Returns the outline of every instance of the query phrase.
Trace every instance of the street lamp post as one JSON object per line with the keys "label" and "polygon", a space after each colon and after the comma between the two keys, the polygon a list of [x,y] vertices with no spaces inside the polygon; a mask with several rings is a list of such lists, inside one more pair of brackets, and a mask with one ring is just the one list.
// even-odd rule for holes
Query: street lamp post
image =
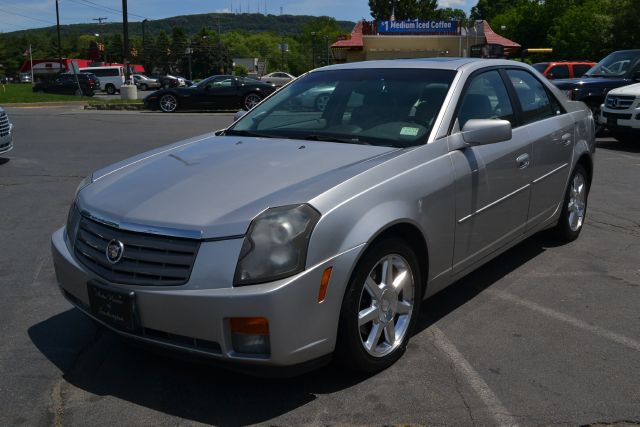
{"label": "street lamp post", "polygon": [[59,72],[62,72],[62,61],[61,40],[60,28],[59,9],[59,0],[56,0],[55,5],[56,3],[56,9],[57,31],[58,52],[59,66]]}
{"label": "street lamp post", "polygon": [[122,0],[123,24],[123,38],[124,36],[123,45],[123,63],[125,70],[125,83],[129,84],[131,76],[130,77],[129,62],[129,50],[128,23],[127,0]]}
{"label": "street lamp post", "polygon": [[142,49],[143,63],[145,66],[145,72],[146,70],[147,61],[146,48],[145,27],[145,26],[148,21],[148,19],[144,19],[142,22]]}

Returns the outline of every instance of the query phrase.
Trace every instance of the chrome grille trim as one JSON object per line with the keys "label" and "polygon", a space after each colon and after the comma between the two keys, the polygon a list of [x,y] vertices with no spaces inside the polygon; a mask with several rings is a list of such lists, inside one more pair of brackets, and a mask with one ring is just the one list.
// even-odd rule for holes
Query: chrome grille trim
{"label": "chrome grille trim", "polygon": [[[189,279],[200,244],[199,240],[154,235],[124,230],[97,222],[82,216],[75,239],[74,252],[77,259],[86,267],[108,282],[123,284],[147,286],[177,286],[185,284]],[[115,238],[124,244],[125,249],[121,260],[114,264],[110,263],[106,256],[106,248],[109,242]]]}
{"label": "chrome grille trim", "polygon": [[0,115],[0,137],[3,137],[8,135],[9,134],[10,126],[9,119],[5,112],[1,112]]}
{"label": "chrome grille trim", "polygon": [[616,109],[627,109],[631,107],[635,100],[635,96],[612,95],[608,95],[606,98],[605,104],[607,108]]}

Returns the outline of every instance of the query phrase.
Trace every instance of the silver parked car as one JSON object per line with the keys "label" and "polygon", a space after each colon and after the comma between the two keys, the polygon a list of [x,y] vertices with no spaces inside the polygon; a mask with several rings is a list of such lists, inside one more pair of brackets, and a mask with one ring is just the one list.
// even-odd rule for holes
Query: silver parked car
{"label": "silver parked car", "polygon": [[[80,184],[65,226],[52,236],[53,258],[62,293],[75,306],[104,325],[134,339],[246,365],[278,367],[314,366],[332,356],[359,371],[374,372],[391,365],[405,350],[423,300],[534,233],[551,227],[563,242],[577,238],[583,226],[593,169],[594,121],[584,103],[570,101],[531,66],[505,60],[435,59],[362,62],[332,66],[312,71],[263,101],[227,129],[151,151],[94,172]],[[329,86],[334,87],[323,110],[292,108],[292,98]]]}
{"label": "silver parked car", "polygon": [[0,155],[9,151],[13,148],[12,132],[13,126],[8,117],[5,110],[0,106]]}
{"label": "silver parked car", "polygon": [[160,88],[160,84],[159,80],[147,77],[147,76],[139,74],[133,74],[132,76],[134,83],[140,91],[146,91],[150,89],[155,89]]}
{"label": "silver parked car", "polygon": [[260,80],[264,81],[264,82],[272,84],[277,87],[280,87],[286,84],[295,79],[295,76],[288,73],[282,72],[273,72],[268,74],[261,77]]}

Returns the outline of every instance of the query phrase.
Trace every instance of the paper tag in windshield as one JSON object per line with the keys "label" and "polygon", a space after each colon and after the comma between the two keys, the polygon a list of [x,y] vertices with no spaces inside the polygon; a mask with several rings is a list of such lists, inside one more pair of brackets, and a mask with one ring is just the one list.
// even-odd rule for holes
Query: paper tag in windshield
{"label": "paper tag in windshield", "polygon": [[419,132],[419,128],[413,127],[402,127],[401,132],[400,130],[400,135],[407,136],[417,136],[418,132]]}

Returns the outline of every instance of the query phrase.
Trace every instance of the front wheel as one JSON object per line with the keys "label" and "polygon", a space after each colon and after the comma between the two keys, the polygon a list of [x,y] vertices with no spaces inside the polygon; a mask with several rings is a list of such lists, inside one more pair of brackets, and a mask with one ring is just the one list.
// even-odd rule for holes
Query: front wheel
{"label": "front wheel", "polygon": [[250,93],[246,95],[245,96],[243,100],[243,109],[248,111],[254,107],[262,101],[262,97],[259,95],[255,93]]}
{"label": "front wheel", "polygon": [[177,98],[174,95],[168,94],[162,96],[159,102],[160,109],[164,112],[169,113],[176,111],[178,104]]}
{"label": "front wheel", "polygon": [[148,89],[147,85],[145,84],[141,84],[140,86],[140,90],[143,91],[147,91]]}
{"label": "front wheel", "polygon": [[336,355],[339,362],[352,369],[368,373],[374,373],[387,368],[400,358],[404,352],[419,313],[419,309],[422,296],[422,279],[418,260],[414,252],[404,241],[397,238],[386,238],[373,244],[358,263],[347,288],[341,310],[336,348]]}
{"label": "front wheel", "polygon": [[566,192],[560,217],[557,225],[553,231],[557,240],[567,243],[577,239],[582,229],[586,215],[589,187],[588,176],[583,166],[577,165],[572,175]]}

